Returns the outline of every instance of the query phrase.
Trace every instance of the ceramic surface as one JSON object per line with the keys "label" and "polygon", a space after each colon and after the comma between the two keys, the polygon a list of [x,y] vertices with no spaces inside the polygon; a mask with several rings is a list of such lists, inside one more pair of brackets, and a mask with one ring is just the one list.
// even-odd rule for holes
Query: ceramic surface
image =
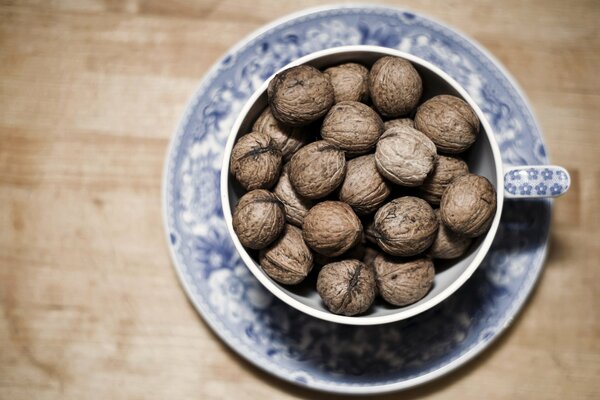
{"label": "ceramic surface", "polygon": [[343,45],[371,44],[395,48],[418,56],[438,66],[460,83],[480,106],[492,126],[506,165],[539,165],[548,163],[541,135],[525,99],[513,81],[492,57],[477,45],[444,25],[413,13],[379,7],[336,7],[304,12],[275,23],[248,38],[226,55],[208,74],[193,97],[170,146],[164,176],[164,206],[166,230],[174,264],[184,288],[198,311],[215,332],[233,349],[251,362],[274,375],[306,387],[341,393],[373,393],[397,390],[429,381],[461,365],[484,349],[508,326],[524,303],[541,272],[548,239],[551,206],[548,200],[506,200],[497,235],[490,251],[481,266],[463,287],[440,305],[414,318],[382,326],[352,327],[321,321],[294,310],[268,293],[243,264],[227,232],[220,203],[219,180],[222,152],[232,125],[243,105],[260,84],[282,66],[303,55],[326,48]]}

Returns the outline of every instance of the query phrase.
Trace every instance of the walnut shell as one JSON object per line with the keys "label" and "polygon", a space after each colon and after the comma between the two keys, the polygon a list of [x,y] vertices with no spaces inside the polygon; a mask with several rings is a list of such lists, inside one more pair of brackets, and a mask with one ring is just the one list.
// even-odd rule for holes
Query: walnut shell
{"label": "walnut shell", "polygon": [[472,238],[479,236],[486,232],[489,228],[493,220],[497,206],[496,191],[493,185],[484,177],[473,174],[469,174],[457,178],[448,186],[444,192],[440,205],[440,214],[441,220],[447,227],[456,232]]}
{"label": "walnut shell", "polygon": [[339,191],[339,199],[352,207],[358,215],[365,215],[375,211],[382,205],[390,194],[390,188],[388,183],[383,178],[378,171],[375,160],[374,154],[368,154],[348,161],[346,175]]}
{"label": "walnut shell", "polygon": [[449,95],[438,95],[428,100],[419,107],[415,116],[415,126],[432,140],[436,145],[440,152],[455,154],[460,153],[468,149],[478,138],[480,122],[476,114],[470,106],[464,101],[457,97]]}
{"label": "walnut shell", "polygon": [[369,76],[369,89],[371,98],[375,107],[382,116],[389,117],[397,117],[405,115],[411,112],[417,105],[421,97],[423,90],[422,80],[419,74],[410,62],[399,57],[387,56],[381,58],[375,62],[370,71]]}
{"label": "walnut shell", "polygon": [[275,240],[279,236],[285,225],[285,221],[283,205],[279,201],[274,194],[262,189],[257,189],[247,193],[241,197],[234,210],[232,219],[233,227],[241,243],[246,247],[253,249],[261,249],[267,246]]}
{"label": "walnut shell", "polygon": [[346,162],[344,154],[341,150],[326,141],[316,141],[303,147],[294,154],[290,162],[289,176],[292,184],[297,193],[303,197],[310,199],[315,199],[323,197],[333,192],[342,182],[344,178],[346,170]]}
{"label": "walnut shell", "polygon": [[400,306],[404,306],[412,304],[420,300],[428,293],[432,286],[435,275],[435,270],[432,260],[428,258],[413,258],[405,259],[392,257],[381,254],[373,261],[378,291],[384,300],[393,305]]}
{"label": "walnut shell", "polygon": [[329,79],[333,87],[335,102],[338,103],[344,101],[351,101],[366,102],[369,96],[368,77],[369,72],[367,68],[362,65],[354,63],[347,63],[325,69],[324,73]]}
{"label": "walnut shell", "polygon": [[304,126],[324,116],[334,103],[334,93],[332,84],[326,76],[317,69],[309,65],[300,65],[283,71],[275,75],[269,84],[267,89],[268,99],[273,115],[276,119],[289,126]]}
{"label": "walnut shell", "polygon": [[462,160],[455,157],[443,156],[439,155],[433,169],[419,188],[421,196],[431,204],[435,205],[439,205],[443,193],[447,186],[456,178],[469,173],[468,165]]}
{"label": "walnut shell", "polygon": [[316,205],[310,209],[304,220],[303,227],[303,237],[309,247],[319,254],[332,257],[341,255],[360,241],[362,233],[362,224],[350,206],[344,203],[335,201],[324,201]]}
{"label": "walnut shell", "polygon": [[292,225],[286,224],[282,234],[276,241],[266,248],[262,250],[259,255],[259,264],[263,269],[271,278],[280,283],[290,285],[297,284],[304,280],[313,267],[313,258],[312,253],[302,238],[302,231],[298,228]]}
{"label": "walnut shell", "polygon": [[377,113],[372,109],[363,103],[357,102],[344,101],[336,104],[328,112],[323,122],[321,129],[321,134],[322,138],[343,150],[352,155],[359,154],[363,154],[374,148],[383,131],[383,122]]}
{"label": "walnut shell", "polygon": [[292,185],[289,178],[289,163],[284,165],[278,182],[273,190],[274,193],[284,206],[285,213],[285,217],[288,222],[302,228],[303,220],[309,209],[313,206],[313,202],[300,196],[295,190]]}
{"label": "walnut shell", "polygon": [[258,132],[253,132],[240,137],[233,148],[230,161],[230,168],[231,172],[235,178],[246,190],[263,189],[270,188],[277,180],[282,160],[281,152],[276,147],[273,140],[266,134]]}
{"label": "walnut shell", "polygon": [[421,184],[433,168],[437,155],[435,146],[432,141],[423,134],[415,129],[407,126],[390,128],[381,137],[376,147],[375,158],[378,170],[384,177],[397,184],[405,186],[417,186]]}
{"label": "walnut shell", "polygon": [[403,126],[408,126],[412,128],[414,128],[414,122],[412,119],[408,118],[397,118],[399,119],[395,119],[389,120],[384,122],[384,131],[386,131],[394,127]]}
{"label": "walnut shell", "polygon": [[370,247],[365,246],[365,251],[362,260],[366,265],[370,266],[374,266],[374,261],[376,257],[380,254],[382,254],[380,252]]}
{"label": "walnut shell", "polygon": [[375,298],[375,276],[372,268],[357,260],[346,260],[328,264],[320,270],[317,280],[317,290],[327,308],[333,313],[351,316],[363,313],[368,310]]}
{"label": "walnut shell", "polygon": [[254,124],[252,130],[256,132],[261,132],[270,136],[273,141],[275,147],[281,151],[284,160],[288,160],[298,149],[310,141],[310,136],[304,128],[286,126],[277,120],[273,115],[270,108],[266,107]]}
{"label": "walnut shell", "polygon": [[369,227],[368,235],[374,237],[380,248],[389,254],[399,256],[412,256],[422,252],[430,246],[435,238],[439,223],[432,208],[425,200],[416,197],[406,196],[391,201],[379,209],[375,215],[373,225]]}
{"label": "walnut shell", "polygon": [[434,211],[440,223],[434,242],[427,251],[427,253],[430,257],[440,259],[453,259],[462,256],[468,249],[472,243],[472,239],[455,232],[447,228],[440,220],[439,209]]}

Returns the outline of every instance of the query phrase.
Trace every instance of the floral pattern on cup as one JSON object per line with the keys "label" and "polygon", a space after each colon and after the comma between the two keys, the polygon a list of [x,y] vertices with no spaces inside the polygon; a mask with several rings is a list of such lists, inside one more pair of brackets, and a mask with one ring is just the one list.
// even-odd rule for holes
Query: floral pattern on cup
{"label": "floral pattern on cup", "polygon": [[508,198],[531,197],[556,197],[562,195],[569,189],[570,183],[570,177],[568,173],[564,168],[556,166],[526,166],[524,167],[516,167],[508,170],[505,174],[505,183],[504,185],[505,193]]}

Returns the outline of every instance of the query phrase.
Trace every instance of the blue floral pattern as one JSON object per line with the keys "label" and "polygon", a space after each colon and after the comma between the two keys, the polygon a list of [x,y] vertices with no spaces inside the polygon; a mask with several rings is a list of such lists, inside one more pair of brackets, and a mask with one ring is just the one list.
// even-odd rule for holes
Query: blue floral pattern
{"label": "blue floral pattern", "polygon": [[569,189],[570,183],[570,178],[567,172],[561,167],[553,166],[536,167],[517,167],[505,173],[505,181],[504,186],[507,197],[538,197],[559,196],[565,193]]}
{"label": "blue floral pattern", "polygon": [[[333,324],[304,315],[276,299],[261,286],[241,261],[227,235],[220,204],[218,180],[223,147],[237,114],[255,89],[276,70],[294,59],[311,52],[339,45],[372,44],[393,47],[419,56],[439,66],[465,87],[487,116],[496,133],[504,162],[509,165],[546,164],[547,160],[541,135],[525,101],[503,70],[473,43],[448,28],[419,15],[381,7],[336,7],[307,13],[278,24],[256,35],[224,57],[205,78],[189,106],[173,139],[167,161],[164,192],[166,227],[175,267],[190,298],[203,318],[230,347],[258,366],[277,376],[304,386],[328,391],[350,393],[382,392],[410,386],[412,382],[430,379],[465,362],[484,348],[509,324],[523,304],[541,271],[549,230],[550,202],[543,200],[506,202],[497,236],[488,256],[470,280],[448,300],[418,317],[383,326],[353,327]],[[553,190],[555,171],[540,172],[545,186],[530,184],[529,191]],[[517,193],[523,182],[510,182],[507,191]]]}

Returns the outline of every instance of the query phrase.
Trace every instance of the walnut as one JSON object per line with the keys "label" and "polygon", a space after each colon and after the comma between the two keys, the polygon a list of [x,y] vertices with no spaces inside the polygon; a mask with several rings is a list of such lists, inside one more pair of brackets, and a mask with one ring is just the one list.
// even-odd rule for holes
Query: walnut
{"label": "walnut", "polygon": [[344,178],[346,170],[346,160],[343,152],[333,145],[325,141],[316,141],[303,147],[295,153],[290,162],[289,177],[292,184],[297,193],[303,197],[310,199],[314,199],[321,198],[331,193],[340,185]]}
{"label": "walnut", "polygon": [[472,238],[482,235],[489,229],[496,211],[497,202],[496,197],[496,191],[493,185],[484,177],[472,174],[468,174],[457,178],[447,187],[443,194],[440,206],[440,214],[441,220],[447,227],[456,232]]}
{"label": "walnut", "polygon": [[268,135],[258,132],[252,132],[239,138],[232,151],[230,163],[231,172],[239,183],[248,190],[270,188],[277,180],[282,160],[281,152],[276,147],[273,141]]}
{"label": "walnut", "polygon": [[430,205],[422,199],[416,197],[406,196],[389,202],[379,209],[375,215],[373,223],[369,228],[367,235],[373,237],[380,248],[389,254],[399,256],[412,256],[422,252],[430,246],[435,238],[439,223]]}
{"label": "walnut", "polygon": [[289,178],[289,163],[284,165],[278,182],[273,190],[274,193],[284,206],[286,220],[290,223],[295,225],[301,227],[305,216],[309,209],[313,206],[313,202],[300,196],[295,190],[292,185]]}
{"label": "walnut", "polygon": [[336,104],[343,101],[356,101],[363,102],[367,101],[369,95],[368,78],[368,69],[360,64],[352,63],[346,63],[326,69],[324,73],[329,79],[333,87],[335,100]]}
{"label": "walnut", "polygon": [[283,71],[275,75],[269,84],[267,89],[268,99],[273,115],[276,119],[289,126],[304,126],[324,116],[334,103],[334,93],[332,85],[328,78],[320,71],[309,65],[300,65]]}
{"label": "walnut", "polygon": [[435,205],[439,205],[443,193],[446,188],[456,177],[468,174],[469,173],[469,169],[466,163],[461,159],[454,157],[443,156],[439,155],[432,171],[427,177],[419,188],[421,196],[431,204]]}
{"label": "walnut", "polygon": [[313,257],[311,252],[305,243],[302,237],[302,231],[298,228],[292,225],[286,224],[282,236],[268,247],[260,251],[259,263],[263,269],[271,278],[280,283],[290,285],[297,284],[304,280],[313,267]]}
{"label": "walnut", "polygon": [[267,246],[275,240],[280,234],[284,227],[285,221],[283,205],[279,201],[274,194],[262,189],[257,189],[247,193],[241,197],[234,210],[232,220],[234,230],[242,244],[246,247],[253,249],[261,249]]}
{"label": "walnut", "polygon": [[423,91],[422,80],[418,73],[409,61],[403,59],[398,57],[388,56],[381,58],[375,62],[371,69],[369,76],[369,89],[372,101],[376,109],[385,117],[397,117],[405,115],[409,113],[417,106]]}
{"label": "walnut", "polygon": [[380,253],[373,262],[374,266],[377,286],[380,294],[384,300],[393,305],[400,306],[404,306],[412,304],[420,300],[428,293],[432,286],[435,275],[435,271],[433,263],[430,258],[410,258],[406,259],[391,257]]}
{"label": "walnut", "polygon": [[366,246],[365,247],[364,256],[363,254],[362,260],[366,265],[370,266],[374,266],[374,261],[376,257],[380,254],[382,254],[380,252],[370,247]]}
{"label": "walnut", "polygon": [[397,184],[405,186],[417,186],[421,184],[433,168],[437,155],[435,145],[425,135],[413,128],[406,126],[388,129],[382,136],[376,146],[375,158],[379,172],[386,178]]}
{"label": "walnut", "polygon": [[453,154],[462,152],[469,148],[475,141],[479,133],[480,122],[476,114],[470,106],[464,101],[457,97],[449,95],[439,95],[430,99],[421,105],[418,109],[415,116],[415,124],[416,128],[428,136],[436,145],[440,152],[449,153]]}
{"label": "walnut", "polygon": [[389,120],[384,122],[384,131],[386,131],[394,127],[403,126],[408,126],[412,128],[414,128],[414,122],[412,119],[408,118],[397,118],[399,119],[395,119]]}
{"label": "walnut", "polygon": [[320,254],[332,257],[341,255],[360,241],[362,233],[362,224],[349,205],[344,203],[335,201],[325,201],[316,205],[310,209],[304,220],[303,227],[303,237],[307,244],[315,251]]}
{"label": "walnut", "polygon": [[389,185],[378,172],[374,155],[370,154],[353,159],[347,162],[347,168],[346,175],[339,191],[339,199],[352,207],[358,215],[365,215],[375,211],[381,206],[390,193],[390,189]]}
{"label": "walnut", "polygon": [[472,239],[457,233],[449,229],[440,221],[439,210],[435,210],[436,216],[440,222],[439,228],[437,232],[435,240],[431,246],[427,251],[427,253],[430,257],[440,259],[453,259],[462,256],[468,249],[472,243]]}
{"label": "walnut", "polygon": [[306,144],[310,140],[310,136],[305,129],[297,127],[290,127],[286,126],[277,120],[273,115],[270,108],[268,106],[254,123],[252,130],[256,132],[261,132],[270,136],[275,147],[281,151],[284,160],[288,160],[298,149]]}
{"label": "walnut", "polygon": [[379,138],[383,132],[383,123],[381,119],[375,111],[363,103],[357,102],[344,101],[336,104],[328,112],[323,122],[321,129],[321,134],[322,138],[343,150],[352,155],[365,153],[374,148]]}
{"label": "walnut", "polygon": [[346,260],[329,264],[323,267],[319,273],[317,281],[317,290],[327,308],[333,313],[351,316],[363,313],[371,306],[375,297],[375,276],[372,268],[357,260]]}

